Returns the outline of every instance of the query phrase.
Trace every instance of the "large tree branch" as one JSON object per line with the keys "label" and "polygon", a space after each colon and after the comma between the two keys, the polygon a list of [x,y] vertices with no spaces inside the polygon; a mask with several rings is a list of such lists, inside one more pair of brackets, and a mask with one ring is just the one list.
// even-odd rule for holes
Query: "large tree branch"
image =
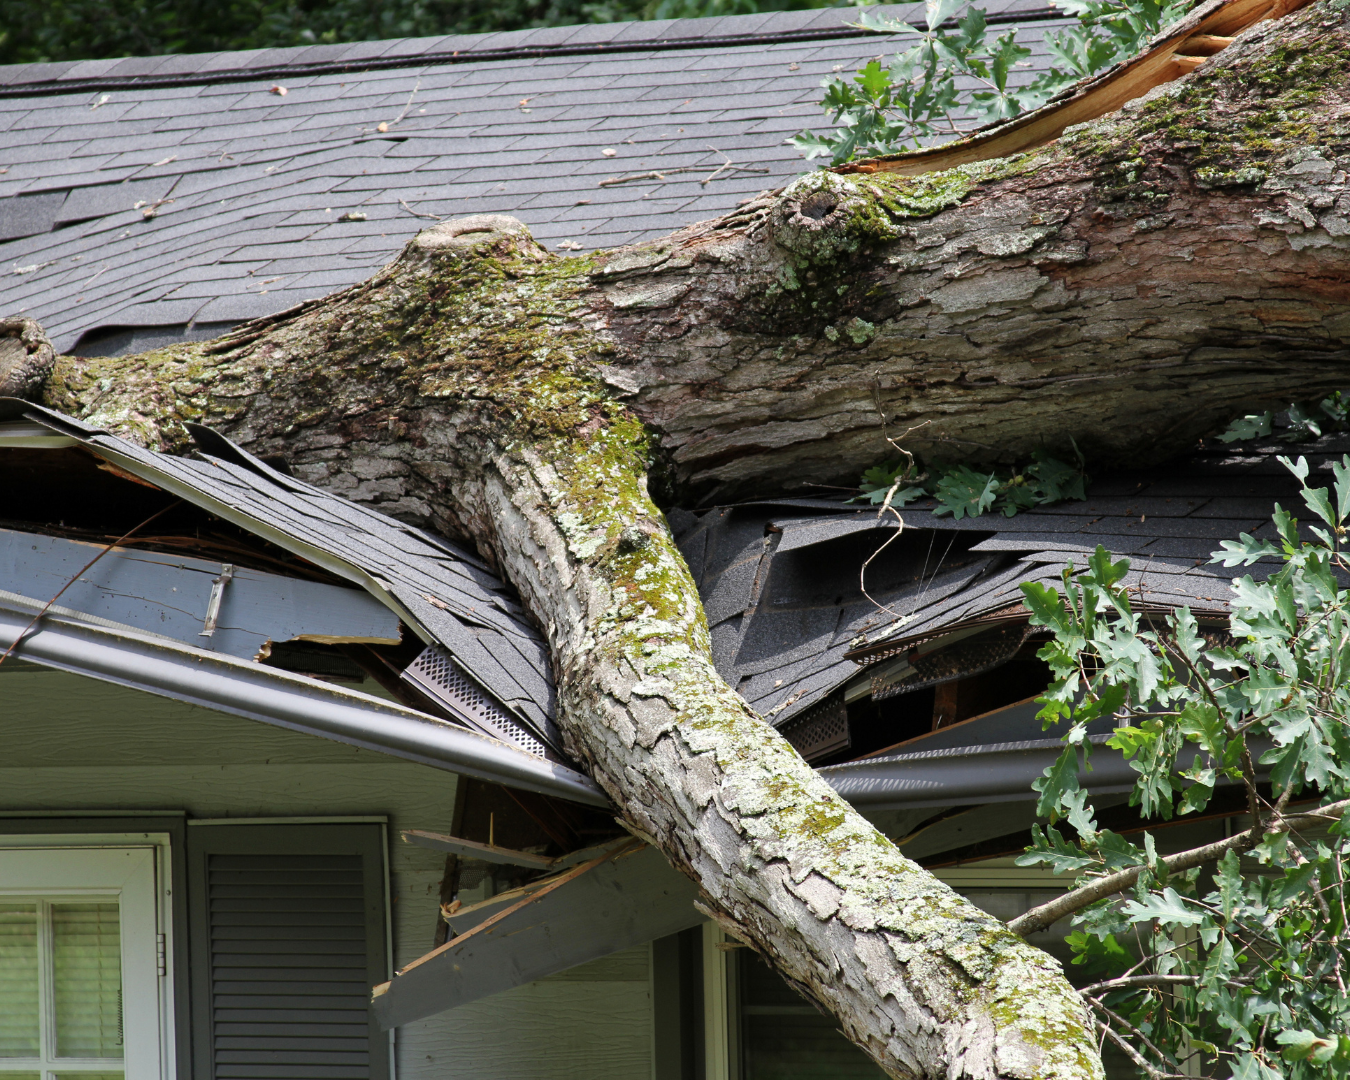
{"label": "large tree branch", "polygon": [[564,739],[633,825],[700,884],[708,907],[895,1077],[1092,1079],[1101,1075],[1089,1016],[1053,961],[910,862],[841,799],[716,676],[698,593],[646,485],[681,500],[855,477],[889,449],[884,437],[914,418],[913,450],[952,457],[1011,458],[1073,438],[1099,458],[1166,455],[1244,407],[1342,386],[1350,327],[1349,251],[1340,237],[1345,177],[1327,157],[1345,143],[1347,16],[1317,3],[1274,32],[1259,27],[1160,97],[1031,155],[917,179],[812,175],[725,218],[637,247],[564,261],[546,253],[509,217],[464,219],[428,229],[371,281],[210,342],[178,345],[139,357],[57,360],[46,402],[167,452],[185,447],[184,420],[220,427],[259,454],[283,454],[301,477],[469,541],[517,586],[552,647]]}

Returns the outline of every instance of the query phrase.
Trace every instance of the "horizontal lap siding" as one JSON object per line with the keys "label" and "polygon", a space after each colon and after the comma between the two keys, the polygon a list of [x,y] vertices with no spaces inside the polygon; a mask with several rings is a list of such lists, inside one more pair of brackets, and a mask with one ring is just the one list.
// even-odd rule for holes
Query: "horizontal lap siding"
{"label": "horizontal lap siding", "polygon": [[366,1080],[372,1077],[368,1014],[368,943],[362,858],[357,855],[209,854],[206,862],[209,933],[213,1072],[219,1080]]}

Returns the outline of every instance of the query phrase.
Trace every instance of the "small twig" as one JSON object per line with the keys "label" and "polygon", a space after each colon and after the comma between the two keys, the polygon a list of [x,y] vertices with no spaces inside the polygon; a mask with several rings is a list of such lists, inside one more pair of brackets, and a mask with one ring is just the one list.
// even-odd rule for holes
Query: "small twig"
{"label": "small twig", "polygon": [[416,82],[414,87],[403,109],[400,113],[389,125],[391,127],[399,123],[405,118],[413,103],[415,95],[420,87],[420,77]]}
{"label": "small twig", "polygon": [[[687,166],[670,168],[607,178],[598,182],[599,187],[608,187],[630,182],[649,180],[664,180],[669,175],[704,171],[707,166]],[[758,173],[768,173],[772,171],[767,167],[733,165],[721,165],[712,176],[708,177],[704,184],[722,171]]]}
{"label": "small twig", "polygon": [[13,642],[0,657],[0,665],[4,662],[18,646],[29,632],[41,619],[60,597],[106,554],[182,501],[176,499],[133,528],[119,539],[115,540],[103,548],[49,600],[16,637]]}
{"label": "small twig", "polygon": [[404,199],[400,197],[398,201],[401,207],[410,214],[415,217],[433,220],[438,222],[444,220],[442,217],[436,215],[423,213],[418,212],[412,209]]}
{"label": "small twig", "polygon": [[709,149],[715,153],[720,154],[725,159],[723,164],[716,169],[707,177],[700,182],[702,186],[706,186],[725,170],[733,165],[732,159],[723,152],[709,145]]}

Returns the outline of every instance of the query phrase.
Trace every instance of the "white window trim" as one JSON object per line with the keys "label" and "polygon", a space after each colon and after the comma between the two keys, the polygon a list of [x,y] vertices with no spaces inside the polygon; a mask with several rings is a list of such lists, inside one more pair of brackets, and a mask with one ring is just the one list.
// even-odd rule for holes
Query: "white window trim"
{"label": "white window trim", "polygon": [[[0,835],[0,859],[11,866],[0,878],[0,898],[79,896],[120,898],[125,889],[149,896],[149,904],[124,906],[122,920],[124,1025],[128,1048],[137,1047],[121,1064],[126,1080],[175,1080],[175,1036],[173,1010],[173,926],[171,916],[170,838],[167,833],[59,834],[45,833]],[[93,859],[69,860],[67,867],[83,863],[74,873],[50,873],[34,866],[31,879],[21,877],[20,860],[5,860],[3,856],[27,851],[92,855]],[[152,985],[156,988],[149,1002],[133,989]],[[60,859],[48,863],[48,867],[60,868]],[[152,1047],[148,1054],[138,1048]],[[106,852],[106,858],[93,853]]]}

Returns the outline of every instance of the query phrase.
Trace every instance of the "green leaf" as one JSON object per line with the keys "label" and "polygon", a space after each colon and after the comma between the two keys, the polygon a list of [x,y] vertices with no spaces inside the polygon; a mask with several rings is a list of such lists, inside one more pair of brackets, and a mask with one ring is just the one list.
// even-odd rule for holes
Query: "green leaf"
{"label": "green leaf", "polygon": [[1060,816],[1066,794],[1078,789],[1078,762],[1077,749],[1071,746],[1065,748],[1055,763],[1044,770],[1042,777],[1033,782],[1032,788],[1040,794],[1037,805],[1037,815],[1054,820]]}
{"label": "green leaf", "polygon": [[1073,620],[1061,595],[1056,589],[1038,582],[1027,582],[1020,585],[1027,606],[1031,613],[1031,625],[1047,627],[1059,634],[1068,630],[1072,624]]}
{"label": "green leaf", "polygon": [[1276,459],[1282,464],[1299,480],[1301,484],[1305,484],[1310,471],[1310,468],[1305,457],[1300,456],[1296,462],[1292,462],[1288,457],[1280,456]]}
{"label": "green leaf", "polygon": [[856,73],[855,80],[869,97],[873,99],[879,99],[890,87],[892,80],[890,72],[883,68],[875,59],[867,63],[863,69]]}
{"label": "green leaf", "polygon": [[1225,443],[1270,436],[1272,431],[1273,412],[1269,411],[1262,414],[1249,414],[1233,421],[1225,431],[1216,438]]}
{"label": "green leaf", "polygon": [[929,31],[935,31],[961,7],[965,0],[926,0],[926,21]]}
{"label": "green leaf", "polygon": [[1186,901],[1170,886],[1159,893],[1150,893],[1144,901],[1132,900],[1124,904],[1124,912],[1129,920],[1134,923],[1157,921],[1166,926],[1192,926],[1200,924],[1204,918],[1203,913],[1189,908]]}
{"label": "green leaf", "polygon": [[993,505],[998,492],[999,481],[995,473],[984,474],[978,473],[965,466],[958,466],[947,473],[938,480],[935,493],[940,505],[933,513],[938,516],[951,512],[957,521],[964,517],[977,517]]}
{"label": "green leaf", "polygon": [[1103,937],[1074,930],[1064,938],[1074,953],[1072,964],[1084,966],[1086,975],[1117,975],[1129,969],[1135,962],[1133,955],[1118,942],[1114,934],[1107,934]]}
{"label": "green leaf", "polygon": [[1331,1060],[1339,1048],[1339,1041],[1304,1029],[1281,1031],[1274,1040],[1283,1047],[1282,1055],[1288,1061],[1299,1061],[1310,1060],[1321,1065]]}

